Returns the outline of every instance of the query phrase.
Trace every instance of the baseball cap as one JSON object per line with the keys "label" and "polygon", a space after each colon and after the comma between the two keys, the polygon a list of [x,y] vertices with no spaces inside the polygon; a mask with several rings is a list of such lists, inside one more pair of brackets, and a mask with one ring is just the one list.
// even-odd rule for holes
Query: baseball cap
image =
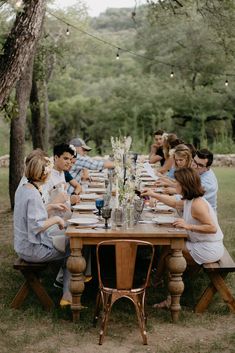
{"label": "baseball cap", "polygon": [[81,147],[86,150],[89,151],[92,149],[91,147],[87,146],[84,140],[80,138],[75,138],[71,140],[70,143],[71,144],[75,146],[76,147]]}

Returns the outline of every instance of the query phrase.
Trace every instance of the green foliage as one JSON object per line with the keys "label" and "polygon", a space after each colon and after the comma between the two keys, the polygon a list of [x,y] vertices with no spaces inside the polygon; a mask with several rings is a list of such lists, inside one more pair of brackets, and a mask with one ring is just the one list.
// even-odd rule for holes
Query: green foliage
{"label": "green foliage", "polygon": [[[235,84],[233,76],[226,76],[226,72],[233,74],[235,42],[233,26],[235,19],[235,6],[233,0],[223,1],[190,0],[184,2],[182,7],[171,1],[154,2],[154,6],[142,6],[136,10],[135,22],[131,17],[132,9],[110,9],[96,18],[88,19],[84,5],[80,2],[74,7],[63,10],[50,10],[63,20],[62,22],[50,15],[46,17],[44,31],[39,45],[35,68],[37,79],[48,82],[48,89],[50,120],[50,143],[66,141],[78,135],[94,143],[96,152],[105,153],[110,151],[110,136],[130,134],[133,138],[134,148],[139,152],[148,152],[152,137],[152,132],[158,128],[163,128],[170,132],[175,132],[187,142],[193,143],[198,147],[206,145],[214,151],[228,153],[234,151]],[[84,31],[112,44],[110,46],[85,34]],[[0,27],[4,32],[7,25],[0,15]],[[120,60],[116,60],[117,46],[125,50],[119,50]],[[69,36],[66,35],[67,23],[71,23]],[[230,86],[225,87],[224,82],[227,77]],[[136,52],[139,56],[135,56],[127,51]],[[174,71],[174,78],[170,77],[170,71]]]}

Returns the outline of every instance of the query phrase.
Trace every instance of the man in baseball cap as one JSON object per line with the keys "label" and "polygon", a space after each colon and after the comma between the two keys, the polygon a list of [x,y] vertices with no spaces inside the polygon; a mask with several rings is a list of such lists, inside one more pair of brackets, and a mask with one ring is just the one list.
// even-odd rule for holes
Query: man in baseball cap
{"label": "man in baseball cap", "polygon": [[73,138],[70,142],[70,144],[75,146],[77,150],[77,151],[79,154],[83,154],[81,150],[81,149],[86,151],[90,151],[92,148],[86,145],[85,141],[83,139],[79,138]]}

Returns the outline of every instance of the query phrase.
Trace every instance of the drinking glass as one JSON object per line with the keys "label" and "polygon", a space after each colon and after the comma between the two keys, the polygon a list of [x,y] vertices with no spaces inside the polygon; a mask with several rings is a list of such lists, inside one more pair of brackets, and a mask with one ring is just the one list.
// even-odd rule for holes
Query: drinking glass
{"label": "drinking glass", "polygon": [[104,200],[102,199],[96,199],[95,203],[96,207],[98,210],[98,215],[101,216],[101,210],[104,206]]}
{"label": "drinking glass", "polygon": [[104,228],[107,229],[109,228],[108,224],[108,220],[111,216],[112,209],[109,207],[103,207],[101,213],[102,217],[105,219],[105,224]]}

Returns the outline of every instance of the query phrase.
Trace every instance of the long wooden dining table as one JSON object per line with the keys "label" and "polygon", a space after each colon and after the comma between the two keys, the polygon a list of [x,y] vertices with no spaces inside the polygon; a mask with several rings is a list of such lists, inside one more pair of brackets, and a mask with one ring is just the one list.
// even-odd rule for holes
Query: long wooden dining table
{"label": "long wooden dining table", "polygon": [[171,246],[171,254],[168,261],[169,277],[168,288],[172,298],[170,310],[173,322],[177,321],[179,317],[179,313],[181,308],[180,303],[180,299],[184,289],[184,284],[182,280],[182,275],[186,267],[186,262],[182,254],[182,252],[187,235],[186,231],[182,229],[177,229],[172,226],[160,225],[153,223],[142,224],[138,223],[133,229],[109,229],[88,227],[84,228],[77,227],[73,224],[69,225],[67,229],[66,234],[70,239],[71,254],[67,262],[67,266],[71,274],[70,288],[72,295],[72,303],[71,308],[73,316],[73,321],[78,321],[80,318],[80,313],[83,308],[81,301],[81,297],[84,290],[84,273],[86,266],[86,262],[82,254],[83,245],[96,245],[100,242],[105,240],[122,239],[134,239],[147,241],[155,245]]}

